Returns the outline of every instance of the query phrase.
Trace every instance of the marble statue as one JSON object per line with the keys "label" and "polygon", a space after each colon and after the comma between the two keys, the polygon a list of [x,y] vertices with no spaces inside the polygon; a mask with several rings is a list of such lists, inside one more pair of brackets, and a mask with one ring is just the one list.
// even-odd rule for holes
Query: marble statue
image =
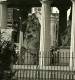
{"label": "marble statue", "polygon": [[71,22],[69,22],[69,24],[66,28],[64,32],[63,32],[61,36],[62,46],[70,46],[71,36]]}
{"label": "marble statue", "polygon": [[[40,24],[38,19],[34,13],[33,14],[29,16],[26,22],[27,26],[24,34],[24,43],[23,48],[26,48],[22,50],[24,50],[23,56],[22,55],[21,53],[22,59],[22,63],[27,64],[36,64],[37,59],[36,61],[39,51],[40,41]],[[27,61],[26,57],[28,55],[29,56]],[[25,55],[25,58],[22,58],[24,57]],[[31,58],[31,59],[30,60],[30,58]]]}

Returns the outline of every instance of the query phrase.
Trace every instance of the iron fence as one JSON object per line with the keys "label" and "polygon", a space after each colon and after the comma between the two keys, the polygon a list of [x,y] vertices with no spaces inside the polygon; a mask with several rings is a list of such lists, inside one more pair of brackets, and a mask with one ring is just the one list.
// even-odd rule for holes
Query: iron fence
{"label": "iron fence", "polygon": [[68,48],[67,50],[63,50],[51,51],[47,53],[45,53],[44,57],[43,55],[41,56],[38,52],[34,54],[31,53],[27,51],[25,53],[25,50],[23,54],[22,52],[19,56],[17,63],[13,65],[13,70],[18,70],[15,75],[16,79],[17,80],[75,80],[75,72],[74,67],[70,67],[69,64],[70,66],[70,58],[74,59],[74,57],[70,57],[70,51]]}

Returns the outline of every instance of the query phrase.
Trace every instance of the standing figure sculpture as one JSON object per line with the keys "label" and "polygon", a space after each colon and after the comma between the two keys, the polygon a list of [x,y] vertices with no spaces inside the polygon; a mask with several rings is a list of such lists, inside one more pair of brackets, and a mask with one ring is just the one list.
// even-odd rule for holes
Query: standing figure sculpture
{"label": "standing figure sculpture", "polygon": [[38,55],[39,51],[40,39],[40,24],[38,19],[35,14],[31,14],[33,15],[29,16],[27,22],[26,21],[27,26],[26,30],[24,34],[24,47],[26,51],[25,51],[24,55],[27,56],[29,56],[28,59],[27,61],[25,56],[25,60],[23,58],[24,61],[23,62],[27,64],[37,64],[37,58],[39,54]]}

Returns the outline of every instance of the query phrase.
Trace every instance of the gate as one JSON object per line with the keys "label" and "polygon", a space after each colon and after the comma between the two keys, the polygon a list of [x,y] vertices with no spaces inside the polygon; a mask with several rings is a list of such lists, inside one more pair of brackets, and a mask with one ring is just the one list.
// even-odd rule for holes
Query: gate
{"label": "gate", "polygon": [[[52,52],[50,57],[39,57],[36,53],[35,55],[33,54],[29,54],[28,52],[25,54],[20,55],[20,56],[16,64],[13,65],[13,70],[17,70],[16,75],[15,73],[16,80],[75,80],[75,72],[74,68],[69,67],[70,58],[70,54],[69,49],[67,50],[61,50],[61,49],[58,51],[54,51]],[[50,65],[44,66],[46,65],[40,65],[39,62],[40,58],[50,60],[51,64],[50,62]]]}

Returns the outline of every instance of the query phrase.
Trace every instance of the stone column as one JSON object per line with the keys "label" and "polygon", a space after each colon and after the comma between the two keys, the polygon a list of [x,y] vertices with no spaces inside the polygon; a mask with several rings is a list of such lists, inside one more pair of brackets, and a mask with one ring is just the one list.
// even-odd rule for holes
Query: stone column
{"label": "stone column", "polygon": [[50,30],[51,34],[51,47],[55,47],[56,45],[55,46],[56,36],[56,28],[55,17],[53,16],[51,16],[51,32]]}
{"label": "stone column", "polygon": [[59,9],[59,28],[58,41],[58,46],[61,46],[62,45],[61,36],[63,32],[64,34],[65,29],[67,26],[67,9],[69,9],[65,6],[66,7],[61,6],[57,9]]}
{"label": "stone column", "polygon": [[7,26],[7,3],[2,1],[0,1],[0,27],[1,29],[5,29]]}
{"label": "stone column", "polygon": [[43,66],[50,65],[50,45],[51,47],[50,43],[51,45],[50,40],[50,29],[51,19],[50,21],[51,17],[51,1],[49,0],[42,0],[42,9],[41,22],[41,30],[40,34],[41,32],[40,39],[40,50],[39,63],[40,66],[45,65]]}
{"label": "stone column", "polygon": [[70,67],[75,67],[75,0],[72,0],[72,18],[71,31],[71,40],[70,53]]}
{"label": "stone column", "polygon": [[23,29],[21,17],[20,18],[20,27],[19,38],[19,56],[21,53],[21,49],[23,45]]}

